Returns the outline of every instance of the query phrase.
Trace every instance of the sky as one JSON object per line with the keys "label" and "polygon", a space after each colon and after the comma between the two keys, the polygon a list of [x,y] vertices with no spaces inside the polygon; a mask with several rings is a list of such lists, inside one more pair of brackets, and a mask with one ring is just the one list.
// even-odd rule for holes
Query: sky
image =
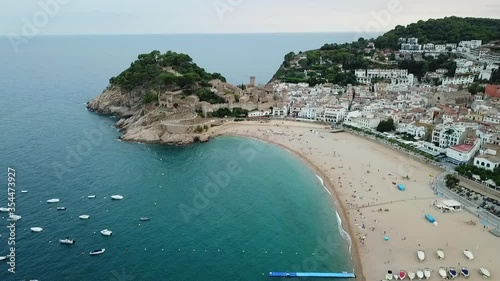
{"label": "sky", "polygon": [[91,34],[161,34],[184,33],[249,33],[304,32],[380,32],[387,31],[398,25],[404,25],[421,20],[448,16],[500,18],[500,2],[496,0],[467,1],[463,0],[329,0],[21,0],[0,0],[0,20],[0,35],[68,35]]}

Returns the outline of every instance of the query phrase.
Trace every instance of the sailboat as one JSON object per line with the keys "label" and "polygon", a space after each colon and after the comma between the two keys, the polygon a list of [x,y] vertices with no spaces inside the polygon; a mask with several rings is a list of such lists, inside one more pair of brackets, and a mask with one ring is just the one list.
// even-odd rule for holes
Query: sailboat
{"label": "sailboat", "polygon": [[408,271],[408,277],[411,281],[412,280],[415,278],[415,273],[412,271]]}
{"label": "sailboat", "polygon": [[422,269],[418,269],[416,273],[419,280],[422,280],[424,277],[424,273]]}
{"label": "sailboat", "polygon": [[445,267],[440,267],[438,271],[439,274],[444,280],[447,276],[447,272]]}
{"label": "sailboat", "polygon": [[437,249],[436,253],[438,258],[441,260],[444,259],[445,256],[444,251],[443,249]]}
{"label": "sailboat", "polygon": [[452,279],[456,278],[458,274],[457,270],[453,267],[449,267],[451,268],[448,268],[448,272]]}
{"label": "sailboat", "polygon": [[421,262],[425,260],[425,252],[421,250],[418,250],[417,252],[417,256],[419,260],[420,262],[421,260]]}
{"label": "sailboat", "polygon": [[466,257],[470,260],[473,260],[474,258],[474,256],[471,251],[470,251],[466,249],[463,251],[463,252]]}
{"label": "sailboat", "polygon": [[470,273],[468,268],[466,267],[462,267],[460,271],[463,276],[465,277],[469,277]]}
{"label": "sailboat", "polygon": [[424,271],[424,275],[426,279],[429,279],[431,275],[431,269],[427,268],[425,268]]}
{"label": "sailboat", "polygon": [[406,278],[407,274],[405,271],[401,270],[399,273],[399,276],[400,280],[404,280]]}

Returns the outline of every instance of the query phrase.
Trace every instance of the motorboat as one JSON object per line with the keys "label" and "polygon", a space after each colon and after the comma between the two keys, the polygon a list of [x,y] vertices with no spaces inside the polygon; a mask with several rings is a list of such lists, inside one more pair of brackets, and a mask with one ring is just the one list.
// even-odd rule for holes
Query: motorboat
{"label": "motorboat", "polygon": [[460,271],[461,274],[465,277],[469,277],[470,275],[469,269],[466,267],[462,267]]}
{"label": "motorboat", "polygon": [[407,275],[406,271],[401,270],[399,273],[399,276],[400,280],[404,280],[405,279]]}
{"label": "motorboat", "polygon": [[86,220],[90,218],[90,216],[88,215],[80,215],[79,218],[83,220]]}
{"label": "motorboat", "polygon": [[91,252],[88,254],[92,256],[93,255],[97,255],[101,254],[105,252],[105,251],[104,247],[103,249],[99,249],[91,251]]}
{"label": "motorboat", "polygon": [[8,258],[5,256],[0,256],[0,261],[6,260]]}
{"label": "motorboat", "polygon": [[29,229],[33,232],[41,232],[44,230],[40,227],[33,227]]}
{"label": "motorboat", "polygon": [[444,280],[447,276],[447,272],[445,267],[440,267],[438,271],[439,274]]}
{"label": "motorboat", "polygon": [[491,276],[489,270],[488,270],[485,268],[481,267],[479,270],[480,274],[484,277],[482,278],[489,278]]}
{"label": "motorboat", "polygon": [[421,260],[421,262],[425,260],[425,252],[421,250],[418,250],[417,252],[417,256],[419,260],[420,262]]}
{"label": "motorboat", "polygon": [[113,200],[122,200],[124,197],[120,195],[112,195],[111,198]]}
{"label": "motorboat", "polygon": [[150,218],[148,217],[142,217],[141,216],[140,221],[150,221]]}
{"label": "motorboat", "polygon": [[57,210],[66,210],[66,207],[57,207]]}
{"label": "motorboat", "polygon": [[88,199],[95,199],[96,197],[96,195],[90,195],[89,194]]}
{"label": "motorboat", "polygon": [[425,268],[424,271],[424,275],[426,279],[429,279],[431,276],[431,269],[427,268]]}
{"label": "motorboat", "polygon": [[9,212],[10,210],[10,208],[0,207],[0,212]]}
{"label": "motorboat", "polygon": [[474,256],[471,251],[470,251],[466,249],[463,251],[463,252],[466,257],[470,260],[473,260],[474,258]]}
{"label": "motorboat", "polygon": [[458,272],[457,272],[456,268],[452,267],[449,267],[448,270],[448,272],[451,278],[453,279],[457,277],[458,276]]}
{"label": "motorboat", "polygon": [[71,245],[76,243],[77,242],[73,239],[68,238],[70,237],[65,237],[64,239],[60,239],[59,242],[62,244],[66,244]]}
{"label": "motorboat", "polygon": [[22,190],[21,193],[28,193],[28,191],[26,190]]}
{"label": "motorboat", "polygon": [[8,219],[10,221],[17,221],[21,219],[22,217],[18,215],[10,215]]}
{"label": "motorboat", "polygon": [[60,202],[60,199],[56,198],[51,199],[47,200],[47,203],[56,203]]}
{"label": "motorboat", "polygon": [[411,281],[412,280],[415,278],[415,273],[412,271],[408,271],[408,277]]}
{"label": "motorboat", "polygon": [[438,258],[441,260],[444,259],[445,256],[444,251],[443,249],[437,249],[436,253]]}
{"label": "motorboat", "polygon": [[418,269],[416,273],[418,279],[421,280],[424,278],[424,271],[422,269]]}
{"label": "motorboat", "polygon": [[392,270],[388,270],[388,271],[385,275],[385,279],[388,280],[392,280],[393,278],[393,274]]}
{"label": "motorboat", "polygon": [[102,235],[106,236],[110,236],[112,235],[112,231],[107,229],[102,230],[100,231]]}

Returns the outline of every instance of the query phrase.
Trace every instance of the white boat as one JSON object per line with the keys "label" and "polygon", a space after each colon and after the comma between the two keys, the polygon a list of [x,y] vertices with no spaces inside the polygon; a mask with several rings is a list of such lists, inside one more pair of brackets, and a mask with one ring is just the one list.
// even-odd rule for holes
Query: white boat
{"label": "white boat", "polygon": [[442,260],[442,258],[443,260],[445,256],[444,251],[443,249],[437,249],[436,253],[438,258]]}
{"label": "white boat", "polygon": [[105,252],[105,251],[104,247],[103,249],[94,250],[89,253],[89,255],[97,255],[101,254]]}
{"label": "white boat", "polygon": [[470,260],[473,260],[474,258],[474,257],[471,251],[470,251],[466,249],[463,251],[463,252],[466,257]]}
{"label": "white boat", "polygon": [[415,273],[412,271],[408,271],[408,277],[411,281],[412,280],[415,278]]}
{"label": "white boat", "polygon": [[21,219],[22,217],[18,215],[10,215],[8,219],[10,221],[17,221]]}
{"label": "white boat", "polygon": [[5,256],[0,256],[0,261],[6,260],[8,258]]}
{"label": "white boat", "polygon": [[447,277],[447,272],[445,267],[440,267],[438,271],[439,274],[443,279]]}
{"label": "white boat", "polygon": [[33,227],[29,229],[33,232],[41,232],[44,230],[40,227]]}
{"label": "white boat", "polygon": [[90,216],[88,215],[80,215],[79,218],[83,220],[86,220],[90,218]]}
{"label": "white boat", "polygon": [[60,210],[66,210],[66,207],[58,207],[55,209]]}
{"label": "white boat", "polygon": [[10,208],[0,207],[0,212],[9,212],[10,210]]}
{"label": "white boat", "polygon": [[385,274],[385,279],[387,280],[391,280],[393,279],[393,275],[392,271],[389,270],[388,273]]}
{"label": "white boat", "polygon": [[393,274],[393,276],[395,280],[399,280],[399,275],[397,274]]}
{"label": "white boat", "polygon": [[424,271],[424,275],[426,279],[429,279],[431,276],[431,269],[427,268],[425,268]]}
{"label": "white boat", "polygon": [[483,277],[484,278],[489,278],[491,276],[489,271],[485,268],[481,267],[479,270],[479,271]]}
{"label": "white boat", "polygon": [[51,199],[47,200],[47,203],[56,203],[60,202],[60,199],[56,198]]}
{"label": "white boat", "polygon": [[28,191],[26,190],[22,190],[21,193],[28,193]]}
{"label": "white boat", "polygon": [[456,269],[457,268],[451,267],[449,269],[448,267],[448,272],[451,278],[451,279],[455,279],[458,275],[458,273]]}
{"label": "white boat", "polygon": [[120,195],[112,195],[111,198],[113,200],[122,200],[124,197]]}
{"label": "white boat", "polygon": [[421,280],[424,278],[424,271],[422,269],[418,269],[416,273],[418,279]]}
{"label": "white boat", "polygon": [[110,236],[112,235],[112,231],[108,230],[109,229],[105,229],[100,231],[102,235],[106,236]]}
{"label": "white boat", "polygon": [[421,262],[425,260],[425,252],[421,250],[418,250],[417,252],[417,256],[419,260],[420,262],[421,260]]}
{"label": "white boat", "polygon": [[89,194],[88,199],[92,199],[96,198],[96,195],[90,195]]}
{"label": "white boat", "polygon": [[77,242],[73,239],[69,239],[71,238],[67,237],[63,239],[61,239],[58,241],[62,244],[66,244],[71,245],[76,243]]}
{"label": "white boat", "polygon": [[460,269],[460,273],[466,278],[468,278],[470,276],[470,272],[468,268],[467,267],[463,267]]}

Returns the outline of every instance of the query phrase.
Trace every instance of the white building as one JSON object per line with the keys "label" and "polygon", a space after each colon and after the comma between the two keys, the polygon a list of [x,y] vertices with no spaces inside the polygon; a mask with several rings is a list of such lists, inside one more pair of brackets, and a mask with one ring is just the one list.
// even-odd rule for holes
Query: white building
{"label": "white building", "polygon": [[463,163],[467,163],[472,159],[473,159],[475,155],[478,151],[480,147],[480,140],[476,139],[473,144],[462,144],[453,146],[446,149],[446,156],[458,162]]}
{"label": "white building", "polygon": [[346,117],[344,123],[348,125],[360,128],[370,129],[374,129],[377,127],[381,120],[378,118],[373,114],[362,114],[362,113],[358,111],[353,111],[355,112],[349,112]]}
{"label": "white building", "polygon": [[500,156],[494,155],[490,155],[484,154],[486,155],[480,155],[475,157],[474,160],[474,166],[485,169],[493,171],[496,168],[500,166]]}
{"label": "white building", "polygon": [[465,76],[445,77],[442,81],[442,85],[451,85],[449,84],[458,85],[469,85],[473,83],[474,81],[474,75],[467,75]]}
{"label": "white building", "polygon": [[342,122],[347,115],[347,110],[345,107],[341,106],[327,106],[324,108],[323,117],[323,121],[333,123],[337,123]]}
{"label": "white building", "polygon": [[315,107],[304,107],[306,108],[302,108],[297,117],[303,119],[316,120],[317,114],[317,108]]}
{"label": "white building", "polygon": [[248,113],[248,117],[251,118],[263,117],[270,116],[271,112],[270,110],[259,111],[257,110]]}
{"label": "white building", "polygon": [[277,107],[273,107],[272,112],[273,117],[286,117],[288,113],[288,111],[287,106],[275,106]]}
{"label": "white building", "polygon": [[466,127],[462,126],[447,126],[442,124],[436,126],[433,131],[432,136],[432,143],[438,143],[440,148],[445,148],[456,145],[461,144],[464,140],[466,136]]}
{"label": "white building", "polygon": [[413,74],[409,74],[407,69],[358,69],[354,71],[358,82],[362,84],[371,84],[373,79],[379,78],[382,79],[386,79],[391,81],[391,85],[404,85],[413,86],[415,78]]}

